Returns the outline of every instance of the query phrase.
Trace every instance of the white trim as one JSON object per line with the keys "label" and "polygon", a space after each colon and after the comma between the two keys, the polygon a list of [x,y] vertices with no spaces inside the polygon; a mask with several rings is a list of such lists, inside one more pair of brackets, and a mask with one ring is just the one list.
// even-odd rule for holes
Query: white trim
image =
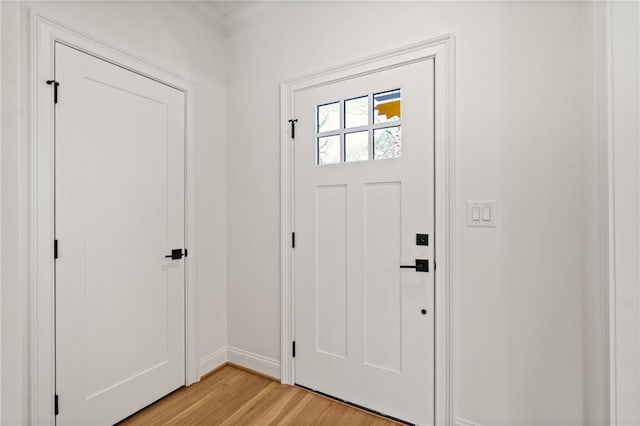
{"label": "white trim", "polygon": [[260,373],[278,379],[280,375],[280,364],[278,360],[263,356],[255,353],[231,346],[225,346],[210,354],[202,358],[200,362],[200,375],[201,377],[207,374],[228,362],[248,369],[255,372]]}
{"label": "white trim", "polygon": [[602,153],[607,156],[602,160],[606,167],[605,174],[606,181],[604,185],[607,192],[604,197],[607,207],[607,213],[603,218],[603,226],[608,234],[603,241],[607,241],[608,279],[608,295],[609,325],[608,329],[609,345],[609,419],[611,425],[617,425],[617,353],[616,330],[616,282],[615,267],[616,263],[615,242],[615,181],[613,133],[613,93],[612,6],[610,2],[606,2],[597,9],[602,32],[601,36],[602,50],[602,73],[598,75],[601,79],[601,98],[596,100],[604,106],[597,119],[601,125],[599,137],[604,139]]}
{"label": "white trim", "polygon": [[290,0],[283,0],[279,1],[267,1],[247,2],[241,7],[227,14],[223,14],[218,7],[208,2],[170,1],[167,3],[169,4],[192,18],[197,20],[212,29],[219,35],[223,37],[230,37],[251,28],[287,4]]}
{"label": "white trim", "polygon": [[[621,301],[617,297],[626,298],[625,289],[631,284],[624,267],[619,267],[617,257],[616,246],[620,244],[615,237],[625,233],[627,223],[616,223],[616,210],[620,203],[615,194],[623,193],[629,183],[623,180],[616,182],[616,152],[624,148],[626,135],[616,135],[616,119],[621,122],[628,121],[628,117],[622,117],[626,111],[617,112],[615,102],[616,89],[625,83],[615,80],[617,60],[614,56],[614,46],[623,40],[617,40],[614,31],[617,27],[614,17],[616,2],[605,2],[598,10],[602,33],[599,40],[602,45],[602,74],[598,75],[603,94],[596,102],[603,105],[603,110],[597,118],[603,129],[599,135],[603,140],[603,152],[607,169],[605,187],[608,192],[604,201],[607,207],[607,216],[603,221],[603,226],[607,233],[607,266],[608,314],[609,372],[608,424],[615,426],[621,421],[631,421],[632,419],[618,420],[622,414],[637,413],[638,400],[640,396],[637,389],[640,377],[631,377],[623,371],[629,369],[629,362],[640,363],[636,355],[632,360],[629,354],[629,345],[635,346],[640,339],[640,328],[635,320],[631,325],[629,318],[630,312],[638,313],[638,298],[628,312],[619,312],[617,308]],[[635,328],[636,337],[630,342],[629,327]],[[640,32],[637,40],[640,56]],[[640,10],[637,25],[640,30]],[[640,189],[640,181],[631,183],[637,185]],[[640,235],[636,235],[637,240],[640,244]],[[621,141],[621,147],[615,147]],[[640,110],[638,118],[640,123]],[[640,7],[636,0],[636,6]]]}
{"label": "white trim", "polygon": [[469,420],[456,417],[454,421],[454,425],[457,426],[484,426],[480,424],[473,422]]}
{"label": "white trim", "polygon": [[[2,105],[2,67],[0,67],[0,147],[3,147],[2,140]],[[2,296],[2,291],[0,290],[0,336],[2,335]],[[0,383],[2,383],[2,338],[0,338]],[[0,386],[0,424],[2,421],[2,386]],[[1,183],[0,186],[0,224],[2,223],[2,208]],[[2,62],[2,33],[0,30],[0,65]],[[2,263],[0,260],[0,289],[2,288]],[[0,176],[2,176],[2,168],[1,149],[0,152]],[[0,25],[2,21],[2,5],[0,5]],[[0,259],[2,259],[2,244],[0,243]],[[2,241],[2,228],[0,225],[0,242]]]}
{"label": "white trim", "polygon": [[454,256],[455,188],[455,64],[454,60],[455,37],[451,34],[360,60],[281,84],[280,102],[281,178],[281,383],[295,384],[294,360],[291,356],[291,343],[294,339],[294,322],[293,251],[291,247],[291,233],[294,229],[293,202],[293,145],[290,138],[288,120],[292,118],[294,96],[297,91],[398,66],[431,57],[435,59],[436,75],[436,159],[436,228],[435,257],[438,267],[435,273],[436,291],[435,384],[436,388],[435,415],[435,425],[450,425],[452,421],[453,406],[452,391],[452,290],[454,281],[453,268]]}
{"label": "white trim", "polygon": [[281,366],[278,360],[267,357],[241,349],[235,347],[229,346],[227,352],[227,356],[228,362],[232,363],[277,379],[281,378],[280,377]]}
{"label": "white trim", "polygon": [[199,376],[201,377],[205,375],[219,367],[225,364],[228,360],[228,348],[225,346],[210,354],[204,357],[200,360],[199,369]]}
{"label": "white trim", "polygon": [[608,424],[615,414],[611,407],[611,396],[615,393],[610,380],[610,351],[607,345],[610,338],[609,326],[612,320],[609,316],[610,308],[609,304],[612,300],[612,290],[607,286],[611,284],[609,262],[614,249],[611,239],[613,235],[609,229],[609,220],[613,220],[612,211],[609,207],[609,197],[614,195],[609,187],[612,177],[612,155],[609,151],[609,132],[611,128],[608,119],[610,96],[608,57],[611,53],[609,49],[609,3],[593,3],[591,21],[593,29],[592,39],[594,88],[592,93],[594,102],[593,115],[594,153],[595,157],[592,164],[595,169],[594,219],[595,233],[593,241],[596,252],[592,272],[595,278],[591,285],[597,286],[586,293],[590,295],[582,314],[596,319],[591,324],[593,330],[585,330],[588,341],[584,349],[592,354],[591,363],[585,365],[586,383],[590,388],[586,390],[584,402],[585,412],[589,417],[584,420],[591,424]]}
{"label": "white trim", "polygon": [[111,47],[31,10],[31,73],[30,78],[31,96],[31,140],[28,161],[30,181],[23,190],[27,195],[31,206],[28,210],[29,224],[28,270],[31,295],[30,305],[31,319],[31,380],[30,411],[32,424],[53,424],[55,420],[53,407],[54,383],[54,344],[53,279],[54,264],[52,248],[53,232],[53,105],[51,89],[44,82],[53,77],[53,47],[56,40],[183,91],[186,98],[186,224],[185,243],[190,253],[185,260],[186,358],[185,377],[187,386],[199,380],[199,369],[197,325],[198,314],[197,279],[196,214],[197,138],[195,122],[195,84],[171,73],[153,66],[136,57]]}
{"label": "white trim", "polygon": [[217,36],[226,37],[226,29],[222,17],[217,14],[209,8],[207,7],[207,3],[184,1],[170,1],[166,3],[190,18],[198,21],[212,30]]}
{"label": "white trim", "polygon": [[282,0],[280,1],[259,1],[250,3],[245,7],[227,16],[225,24],[226,37],[232,37],[254,27],[267,19],[294,0]]}
{"label": "white trim", "polygon": [[594,4],[594,27],[596,31],[595,50],[598,63],[594,72],[596,88],[595,103],[598,107],[595,112],[596,138],[599,147],[598,172],[599,188],[596,200],[599,206],[598,237],[597,242],[601,248],[599,253],[602,260],[598,273],[605,282],[602,304],[603,337],[609,342],[609,349],[604,348],[603,361],[609,365],[602,365],[603,372],[607,377],[602,378],[603,389],[601,394],[602,398],[590,402],[599,404],[597,412],[600,418],[592,419],[593,423],[609,423],[617,426],[617,420],[616,325],[615,228],[614,156],[613,135],[613,95],[612,6],[609,1],[599,4]]}
{"label": "white trim", "polygon": [[613,91],[612,10],[610,1],[601,6],[604,8],[604,35],[603,39],[604,47],[604,87],[603,97],[604,111],[600,119],[603,124],[603,134],[605,138],[606,162],[607,167],[606,178],[606,187],[608,193],[606,197],[607,207],[606,228],[608,232],[608,261],[609,339],[610,344],[609,361],[610,371],[609,394],[609,408],[611,425],[617,425],[617,366],[616,317],[617,313],[616,306],[616,276],[615,271],[616,260],[615,245],[615,173],[614,165],[615,161],[613,139],[613,100],[612,95]]}
{"label": "white trim", "polygon": [[[640,69],[640,1],[636,0],[638,11],[638,56],[638,60],[639,62],[638,66]],[[638,120],[636,123],[640,126],[640,105],[638,107]],[[636,308],[640,315],[640,301],[638,298],[637,301]],[[638,242],[638,247],[640,247],[640,228],[639,232],[636,237]],[[640,344],[640,327],[638,327],[637,340]],[[640,175],[638,178],[637,187],[640,192],[640,177]],[[640,84],[639,83],[638,92],[638,99],[640,104]],[[640,266],[640,250],[639,248],[638,259],[638,263]],[[640,153],[639,151],[637,160],[640,165]],[[640,401],[640,395],[636,400],[637,405]],[[640,358],[636,361],[640,364]],[[639,126],[638,131],[640,136],[640,128]],[[640,377],[638,377],[639,384],[640,386]],[[640,79],[640,75],[636,76]],[[640,193],[638,195],[640,201]],[[640,293],[639,296],[640,299]]]}

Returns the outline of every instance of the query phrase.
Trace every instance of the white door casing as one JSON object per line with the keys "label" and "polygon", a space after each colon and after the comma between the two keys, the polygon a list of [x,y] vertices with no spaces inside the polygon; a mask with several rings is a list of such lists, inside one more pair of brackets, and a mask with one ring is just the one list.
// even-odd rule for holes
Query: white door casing
{"label": "white door casing", "polygon": [[[422,61],[299,92],[295,96],[296,138],[295,161],[295,193],[296,245],[294,255],[296,355],[296,383],[413,423],[432,424],[434,419],[434,328],[433,245],[416,245],[416,234],[427,234],[434,239],[434,125],[433,58]],[[364,95],[368,96],[369,121],[376,131],[347,129],[340,138],[348,145],[361,138],[369,137],[369,160],[316,165],[316,111],[318,106],[341,100],[348,100]],[[398,158],[373,159],[374,134],[394,130],[401,128],[401,152]],[[395,97],[402,99],[380,105],[401,105],[401,119],[373,125],[373,99]],[[415,265],[415,259],[426,259],[431,265],[429,272],[401,269],[400,265]],[[341,115],[343,123],[345,103],[341,103]],[[400,93],[388,92],[400,88]]]}
{"label": "white door casing", "polygon": [[57,80],[64,82],[64,99],[56,105],[56,236],[58,243],[58,258],[56,264],[56,389],[63,406],[56,421],[61,424],[104,424],[116,422],[185,384],[184,260],[164,257],[174,248],[184,249],[184,93],[173,88],[59,43],[55,47]]}
{"label": "white door casing", "polygon": [[455,190],[455,80],[455,38],[452,33],[325,70],[281,84],[281,275],[281,382],[289,384],[297,382],[292,346],[292,342],[295,338],[294,287],[293,273],[294,263],[294,251],[291,239],[296,223],[293,210],[294,202],[294,154],[296,143],[292,137],[289,120],[296,118],[294,114],[296,94],[301,91],[400,66],[433,58],[435,69],[435,171],[435,235],[433,247],[438,269],[434,269],[435,313],[435,424],[451,424],[453,419],[452,380],[452,316],[451,301],[453,285],[452,267],[455,256],[454,244]]}

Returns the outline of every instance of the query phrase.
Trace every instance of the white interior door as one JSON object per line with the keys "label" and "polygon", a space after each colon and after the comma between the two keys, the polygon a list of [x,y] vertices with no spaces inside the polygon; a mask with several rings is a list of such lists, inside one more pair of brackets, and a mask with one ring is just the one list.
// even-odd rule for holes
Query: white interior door
{"label": "white interior door", "polygon": [[56,391],[59,397],[58,423],[80,425],[113,424],[185,384],[184,260],[164,258],[175,248],[184,248],[184,93],[105,61],[58,43],[55,47],[55,72],[60,88],[56,110],[55,224],[58,247],[56,266]]}
{"label": "white interior door", "polygon": [[[297,121],[295,143],[295,247],[294,251],[295,297],[296,383],[412,423],[429,424],[434,423],[434,277],[433,273],[434,193],[434,63],[432,59],[297,92],[293,101]],[[416,266],[416,258],[428,262],[428,272],[399,266]],[[418,245],[418,234],[429,235],[423,239]]]}

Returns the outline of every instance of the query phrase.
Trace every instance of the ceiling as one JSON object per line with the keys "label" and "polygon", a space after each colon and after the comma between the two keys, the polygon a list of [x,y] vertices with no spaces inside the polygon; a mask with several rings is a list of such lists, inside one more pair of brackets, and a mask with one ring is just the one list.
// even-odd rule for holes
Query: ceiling
{"label": "ceiling", "polygon": [[250,25],[257,17],[262,15],[266,12],[273,9],[289,0],[273,1],[268,0],[256,1],[243,0],[225,1],[200,1],[181,0],[170,2],[175,6],[184,12],[199,20],[225,36],[231,35]]}

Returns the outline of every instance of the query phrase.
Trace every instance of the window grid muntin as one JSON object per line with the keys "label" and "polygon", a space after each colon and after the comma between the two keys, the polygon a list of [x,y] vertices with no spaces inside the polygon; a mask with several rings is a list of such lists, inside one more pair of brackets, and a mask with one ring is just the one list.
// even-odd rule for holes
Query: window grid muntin
{"label": "window grid muntin", "polygon": [[[368,132],[368,159],[364,161],[375,160],[374,155],[374,130],[397,127],[402,128],[402,114],[397,120],[390,120],[380,123],[374,123],[374,96],[380,94],[397,91],[400,93],[400,99],[402,99],[402,88],[391,89],[373,92],[368,94],[368,124],[361,126],[345,128],[346,120],[346,102],[352,100],[365,97],[365,95],[351,97],[335,101],[327,102],[316,106],[316,165],[334,165],[347,163],[346,158],[345,134],[366,131]],[[321,137],[340,136],[340,162],[336,163],[332,163],[320,164],[319,141]],[[339,103],[339,119],[340,125],[339,129],[329,131],[319,132],[319,108],[325,106],[334,104]],[[388,159],[398,158],[402,156],[402,147],[399,157],[387,158]],[[355,162],[362,162],[360,161],[351,161],[348,163]]]}

